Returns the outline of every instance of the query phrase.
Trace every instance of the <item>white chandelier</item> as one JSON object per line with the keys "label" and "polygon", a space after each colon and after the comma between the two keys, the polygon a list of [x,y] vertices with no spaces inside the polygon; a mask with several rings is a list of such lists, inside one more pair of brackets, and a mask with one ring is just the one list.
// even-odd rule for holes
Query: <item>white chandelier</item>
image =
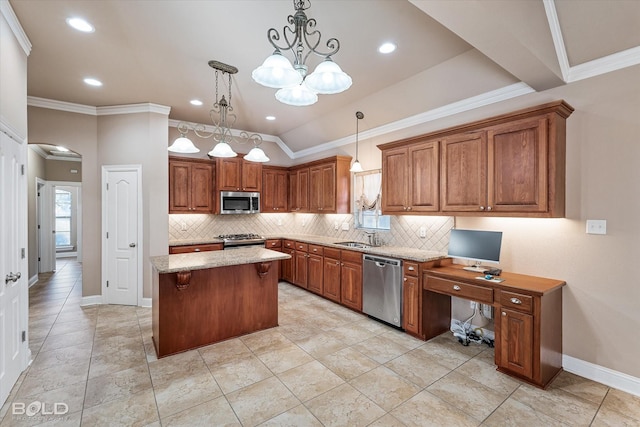
{"label": "white chandelier", "polygon": [[[342,92],[349,88],[353,80],[332,60],[331,56],[337,53],[340,47],[339,41],[335,38],[331,38],[326,42],[327,52],[321,52],[316,49],[320,45],[321,33],[316,28],[316,20],[307,18],[305,11],[310,8],[310,0],[293,0],[295,15],[288,15],[288,22],[290,26],[284,26],[282,33],[284,38],[282,46],[276,43],[281,37],[277,30],[273,28],[268,29],[268,40],[275,49],[274,53],[265,60],[263,64],[252,72],[252,78],[258,83],[267,87],[280,89],[276,92],[276,99],[285,104],[297,106],[313,105],[318,100],[317,94],[334,94]],[[325,59],[316,67],[313,73],[307,75],[308,68],[306,62],[311,52]],[[294,59],[293,64],[281,53],[287,50],[291,51]],[[305,45],[308,50],[305,54]]]}
{"label": "white chandelier", "polygon": [[[180,153],[195,153],[201,151],[185,136],[190,129],[200,138],[212,138],[216,143],[208,154],[211,157],[236,157],[237,153],[230,147],[229,142],[245,143],[250,141],[254,146],[244,158],[249,161],[258,162],[266,162],[270,160],[259,146],[263,141],[259,134],[242,131],[238,133],[238,138],[234,137],[231,130],[237,118],[233,111],[231,103],[231,90],[232,82],[231,75],[239,72],[236,67],[213,60],[207,64],[215,70],[215,101],[209,113],[214,126],[213,131],[207,132],[205,125],[181,122],[176,126],[181,135],[167,150]],[[228,102],[224,95],[218,100],[218,72],[228,75],[229,79]]]}

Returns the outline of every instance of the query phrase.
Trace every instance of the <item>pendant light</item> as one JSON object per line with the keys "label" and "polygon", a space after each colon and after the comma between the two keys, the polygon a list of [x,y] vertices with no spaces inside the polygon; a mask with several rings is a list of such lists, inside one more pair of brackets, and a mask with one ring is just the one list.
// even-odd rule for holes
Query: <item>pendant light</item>
{"label": "pendant light", "polygon": [[359,111],[358,110],[355,114],[357,120],[356,121],[356,158],[350,169],[350,172],[363,172],[363,169],[358,159],[358,139],[359,129],[358,124],[359,120],[363,119],[364,117],[363,113]]}

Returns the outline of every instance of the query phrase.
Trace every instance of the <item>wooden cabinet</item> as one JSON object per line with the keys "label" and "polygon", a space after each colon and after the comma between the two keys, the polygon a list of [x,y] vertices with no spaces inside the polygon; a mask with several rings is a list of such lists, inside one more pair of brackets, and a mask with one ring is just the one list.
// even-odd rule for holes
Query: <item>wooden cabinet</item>
{"label": "wooden cabinet", "polygon": [[307,263],[308,255],[308,244],[299,242],[295,242],[295,254],[294,261],[295,265],[294,270],[294,279],[293,283],[301,287],[306,289],[308,286],[308,261]]}
{"label": "wooden cabinet", "polygon": [[404,213],[409,214],[421,214],[425,212],[437,212],[439,208],[439,145],[438,140],[432,141],[419,141],[412,144],[383,151],[382,156],[382,173],[383,177],[382,200],[382,211],[386,214]]}
{"label": "wooden cabinet", "polygon": [[563,217],[565,213],[566,120],[574,109],[562,100],[499,116],[379,146],[382,151],[382,211],[389,214],[440,213],[448,215],[514,216],[531,217]]}
{"label": "wooden cabinet", "polygon": [[362,292],[363,286],[362,282],[363,278],[362,273],[362,253],[353,251],[341,250],[340,284],[341,289],[340,292],[341,297],[340,299],[342,304],[357,311],[362,311]]}
{"label": "wooden cabinet", "polygon": [[287,206],[288,186],[289,176],[286,168],[282,168],[263,166],[262,171],[261,212],[265,213],[274,212],[287,212]]}
{"label": "wooden cabinet", "polygon": [[319,163],[314,161],[309,167],[309,211],[315,213],[350,213],[350,174],[349,170],[351,158],[344,156],[337,156],[329,160],[324,160]]}
{"label": "wooden cabinet", "polygon": [[309,167],[305,168],[295,169],[289,172],[289,187],[288,191],[289,197],[288,199],[289,211],[294,212],[309,212]]}
{"label": "wooden cabinet", "polygon": [[280,278],[291,283],[294,283],[295,275],[295,242],[290,240],[284,240],[282,246],[282,252],[291,256],[291,258],[287,259],[281,261],[281,271]]}
{"label": "wooden cabinet", "polygon": [[562,287],[566,284],[563,281],[504,272],[499,276],[505,281],[498,283],[476,279],[477,273],[463,271],[461,266],[451,265],[449,260],[449,265],[424,270],[422,303],[423,329],[427,340],[442,332],[438,330],[425,331],[428,315],[432,324],[439,323],[444,327],[450,323],[450,297],[455,296],[491,304],[495,307],[496,316],[495,327],[495,360],[498,370],[540,387],[546,387],[562,368]]}
{"label": "wooden cabinet", "polygon": [[341,303],[341,265],[340,250],[333,248],[325,248],[324,251],[323,286],[323,296],[335,302]]}
{"label": "wooden cabinet", "polygon": [[402,326],[405,331],[414,335],[419,335],[421,331],[420,324],[421,317],[420,306],[421,299],[420,298],[421,291],[418,272],[419,267],[418,263],[404,261],[403,270],[404,275],[403,280],[403,317]]}
{"label": "wooden cabinet", "polygon": [[310,244],[308,248],[307,269],[308,267],[307,286],[308,290],[318,294],[322,296],[323,290],[323,271],[324,267],[323,246],[315,245]]}
{"label": "wooden cabinet", "polygon": [[212,162],[206,160],[177,158],[169,157],[169,213],[214,213],[215,205],[213,197],[214,191],[214,167]]}
{"label": "wooden cabinet", "polygon": [[184,245],[182,245],[169,247],[169,254],[179,254],[197,252],[215,251],[219,250],[223,250],[223,243],[213,243],[211,244]]}
{"label": "wooden cabinet", "polygon": [[218,191],[237,191],[260,192],[262,189],[262,164],[260,163],[246,161],[239,157],[221,158],[216,159],[217,171],[217,187]]}

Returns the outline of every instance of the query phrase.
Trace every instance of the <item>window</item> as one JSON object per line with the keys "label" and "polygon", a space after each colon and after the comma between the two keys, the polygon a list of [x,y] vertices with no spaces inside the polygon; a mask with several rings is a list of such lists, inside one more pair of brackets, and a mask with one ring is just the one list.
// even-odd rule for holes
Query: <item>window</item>
{"label": "window", "polygon": [[381,171],[377,169],[354,174],[354,207],[355,229],[361,229],[384,230],[390,230],[390,216],[386,215],[381,215],[380,205],[381,191]]}
{"label": "window", "polygon": [[56,189],[55,200],[55,219],[56,241],[56,247],[63,247],[71,245],[71,214],[72,196],[71,192],[59,189]]}

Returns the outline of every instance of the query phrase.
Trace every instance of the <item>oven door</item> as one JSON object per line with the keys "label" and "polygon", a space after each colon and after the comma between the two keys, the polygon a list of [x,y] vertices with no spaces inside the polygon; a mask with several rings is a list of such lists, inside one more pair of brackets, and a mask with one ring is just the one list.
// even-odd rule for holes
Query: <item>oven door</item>
{"label": "oven door", "polygon": [[243,192],[221,192],[221,207],[220,214],[243,214],[258,213],[260,212],[259,205],[259,193]]}

